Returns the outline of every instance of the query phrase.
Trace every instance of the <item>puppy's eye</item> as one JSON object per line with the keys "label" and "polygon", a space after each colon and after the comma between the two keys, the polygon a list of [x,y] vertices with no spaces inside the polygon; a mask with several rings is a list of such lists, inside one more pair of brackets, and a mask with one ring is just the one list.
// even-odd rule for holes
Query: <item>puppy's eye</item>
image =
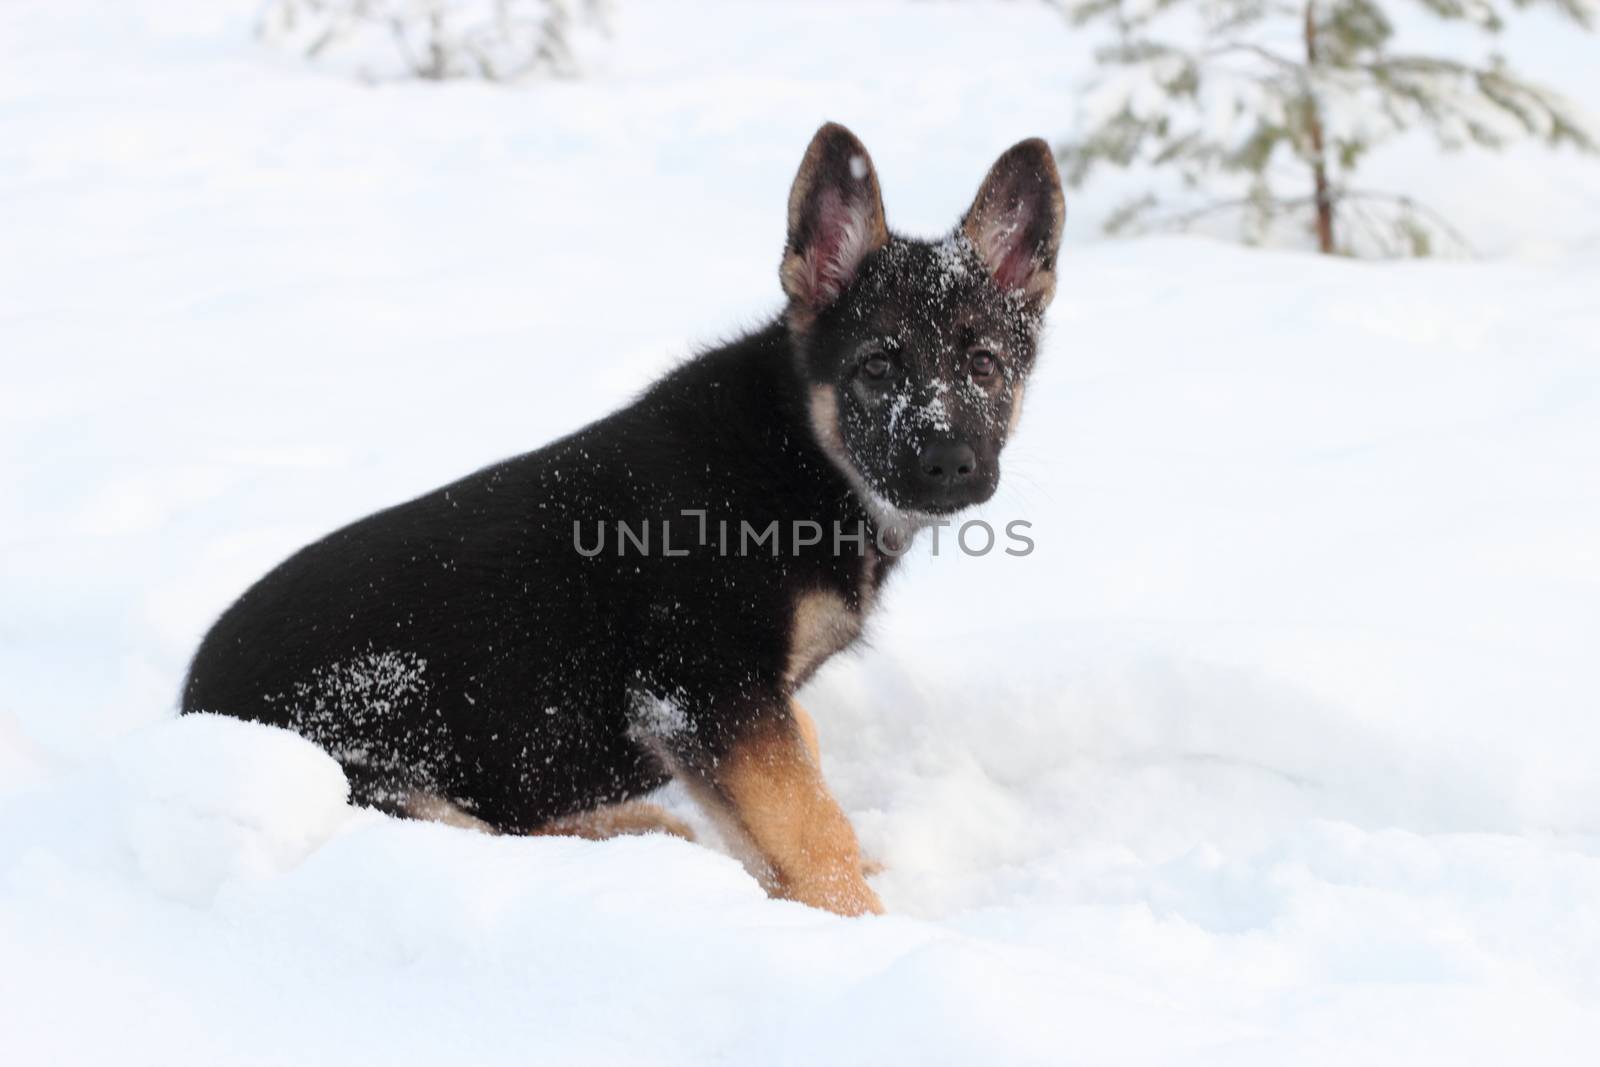
{"label": "puppy's eye", "polygon": [[969,357],[969,369],[972,376],[977,379],[986,379],[992,377],[997,371],[999,367],[998,359],[991,352],[981,349],[973,351]]}
{"label": "puppy's eye", "polygon": [[892,363],[886,356],[880,353],[872,353],[861,363],[861,372],[867,379],[880,381],[888,377],[892,369]]}

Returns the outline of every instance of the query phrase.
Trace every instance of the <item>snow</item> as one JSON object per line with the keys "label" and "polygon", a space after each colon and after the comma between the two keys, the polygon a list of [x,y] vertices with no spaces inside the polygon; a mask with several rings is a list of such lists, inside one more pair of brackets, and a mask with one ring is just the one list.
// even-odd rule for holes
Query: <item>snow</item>
{"label": "snow", "polygon": [[[912,551],[861,651],[827,666],[802,696],[818,723],[828,776],[872,857],[888,917],[849,921],[768,899],[725,852],[661,836],[604,842],[502,838],[350,808],[338,765],[308,741],[261,726],[172,713],[185,661],[209,622],[252,578],[315,535],[601,415],[686,352],[774,310],[788,180],[819,121],[845,121],[872,151],[892,226],[927,235],[947,231],[1000,151],[1022,137],[1063,132],[1089,49],[1041,5],[818,4],[621,3],[587,79],[520,86],[358,84],[251,43],[256,4],[232,0],[141,5],[12,1],[0,14],[0,802],[0,1025],[7,1063],[229,1063],[1584,1063],[1600,1033],[1600,364],[1600,184],[1570,156],[1445,157],[1401,147],[1374,166],[1430,190],[1492,256],[1475,262],[1370,265],[1176,238],[1102,244],[1094,230],[1126,188],[1074,194],[1047,341],[997,498],[972,517],[1030,520],[1031,554]],[[1539,22],[1507,39],[1577,99],[1600,87],[1569,26]],[[680,790],[661,799],[718,844]]]}

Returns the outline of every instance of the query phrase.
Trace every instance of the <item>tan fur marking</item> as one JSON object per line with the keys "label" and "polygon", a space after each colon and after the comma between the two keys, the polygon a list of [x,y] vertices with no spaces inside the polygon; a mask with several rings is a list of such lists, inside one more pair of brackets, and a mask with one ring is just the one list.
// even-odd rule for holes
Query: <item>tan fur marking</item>
{"label": "tan fur marking", "polygon": [[846,478],[861,499],[869,503],[877,499],[851,458],[843,438],[838,419],[838,399],[833,385],[819,384],[811,387],[808,406],[814,436],[820,448]]}
{"label": "tan fur marking", "polygon": [[601,807],[590,811],[550,821],[532,832],[534,836],[567,836],[595,840],[653,833],[664,833],[690,841],[695,841],[694,832],[686,823],[657,806],[649,803],[631,801]]}
{"label": "tan fur marking", "polygon": [[[805,257],[796,252],[787,252],[780,265],[780,284],[786,294],[803,291],[809,271]],[[792,330],[802,333],[808,331],[815,321],[816,311],[805,303],[791,297],[787,312],[787,320]]]}
{"label": "tan fur marking", "polygon": [[738,818],[736,812],[710,781],[701,776],[684,772],[680,767],[674,767],[673,772],[676,778],[685,785],[689,793],[714,825],[729,851],[760,884],[769,895],[775,894],[776,878],[772,868]]}
{"label": "tan fur marking", "polygon": [[[790,708],[807,749],[814,763],[820,768],[821,762],[819,737],[815,722],[807,710],[796,701],[790,701]],[[872,876],[879,874],[885,869],[883,863],[863,855],[862,860],[863,875]]]}
{"label": "tan fur marking", "polygon": [[858,588],[858,602],[861,614],[864,619],[873,609],[876,603],[877,589],[875,581],[880,559],[876,545],[869,542],[863,556],[863,566],[860,574]]}
{"label": "tan fur marking", "polygon": [[1019,382],[1013,391],[1012,398],[1012,407],[1007,428],[1007,438],[1015,433],[1021,418],[1025,388],[1025,384]]}
{"label": "tan fur marking", "polygon": [[839,594],[828,590],[813,590],[803,594],[797,599],[791,615],[790,638],[786,680],[791,687],[799,686],[828,658],[845,647],[860,634],[860,619]]}
{"label": "tan fur marking", "polygon": [[838,402],[834,387],[826,384],[812,385],[809,400],[809,413],[815,438],[826,454],[837,464],[848,469],[853,469],[843,438],[838,419]]}
{"label": "tan fur marking", "polygon": [[854,831],[828,790],[796,716],[767,725],[736,745],[715,772],[715,787],[771,873],[770,894],[845,915],[882,914],[882,905],[863,877],[861,857]]}
{"label": "tan fur marking", "polygon": [[804,742],[813,762],[820,768],[821,764],[819,739],[815,722],[809,713],[797,702],[791,701],[790,707]]}
{"label": "tan fur marking", "polygon": [[405,816],[416,820],[436,822],[445,825],[495,835],[499,833],[493,826],[467,812],[451,800],[436,794],[413,790],[405,798],[400,806]]}

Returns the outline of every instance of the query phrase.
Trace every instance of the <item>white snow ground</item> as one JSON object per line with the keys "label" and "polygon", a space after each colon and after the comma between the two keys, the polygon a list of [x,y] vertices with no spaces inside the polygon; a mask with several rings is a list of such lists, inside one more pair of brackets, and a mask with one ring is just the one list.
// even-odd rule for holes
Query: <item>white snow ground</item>
{"label": "white snow ground", "polygon": [[[1462,220],[1492,257],[1474,263],[1366,265],[1175,238],[1108,245],[1092,238],[1116,184],[1077,195],[1050,339],[991,519],[1034,522],[1032,557],[920,557],[896,582],[870,649],[828,668],[808,693],[836,791],[886,871],[875,880],[893,916],[851,922],[767,899],[730,858],[673,840],[502,840],[350,809],[336,764],[297,737],[224,719],[172,719],[183,662],[211,618],[254,577],[310,537],[599,416],[687,350],[773,311],[786,183],[821,118],[849,122],[874,150],[894,225],[928,234],[950,226],[993,156],[1018,137],[1065,130],[1087,49],[1046,12],[1024,4],[624,4],[587,80],[522,88],[356,84],[251,44],[245,0],[176,0],[160,5],[10,0],[0,17],[0,1056],[12,1064],[425,1063],[1591,1063],[1600,1026],[1600,168],[1565,156],[1437,159],[1405,148],[1377,161]],[[1594,39],[1538,19],[1511,44],[1548,79],[1600,106]]]}

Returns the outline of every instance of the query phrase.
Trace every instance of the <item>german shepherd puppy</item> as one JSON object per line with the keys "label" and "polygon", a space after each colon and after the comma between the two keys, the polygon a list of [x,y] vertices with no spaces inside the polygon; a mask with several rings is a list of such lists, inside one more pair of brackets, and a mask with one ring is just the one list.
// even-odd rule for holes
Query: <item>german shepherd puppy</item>
{"label": "german shepherd puppy", "polygon": [[1035,138],[1001,155],[954,233],[931,243],[890,233],[869,153],[848,129],[829,123],[811,141],[791,190],[781,280],[788,306],[770,325],[683,363],[626,407],[572,435],[352,524],[299,551],[247,590],[212,627],[194,657],[182,697],[183,712],[216,712],[291,729],[327,748],[346,769],[354,801],[408,816],[441,818],[506,833],[684,831],[672,818],[635,800],[678,777],[724,829],[771,894],[848,915],[882,911],[864,876],[855,834],[821,778],[814,727],[793,696],[827,658],[856,641],[898,556],[921,524],[989,498],[997,486],[1000,452],[1015,427],[1053,280],[1065,206],[1051,150]]}

